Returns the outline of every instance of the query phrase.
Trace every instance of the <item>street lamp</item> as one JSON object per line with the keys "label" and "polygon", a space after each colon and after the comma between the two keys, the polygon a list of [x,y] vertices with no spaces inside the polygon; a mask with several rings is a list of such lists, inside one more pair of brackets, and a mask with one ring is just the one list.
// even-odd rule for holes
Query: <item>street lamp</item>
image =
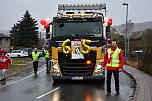
{"label": "street lamp", "polygon": [[128,27],[127,22],[128,24],[128,3],[124,3],[121,5],[126,6],[127,6],[126,13],[126,27],[125,40],[125,62],[126,64],[127,51],[127,39]]}
{"label": "street lamp", "polygon": [[131,21],[133,20],[129,20],[129,23],[128,30],[129,28],[128,33],[128,53],[130,50],[130,41],[131,29],[132,25],[131,27]]}

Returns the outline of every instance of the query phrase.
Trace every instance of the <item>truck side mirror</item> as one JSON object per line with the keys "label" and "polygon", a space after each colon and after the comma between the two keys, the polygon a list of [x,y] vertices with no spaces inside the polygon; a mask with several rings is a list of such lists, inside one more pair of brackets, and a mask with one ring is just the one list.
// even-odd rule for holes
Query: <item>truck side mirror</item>
{"label": "truck side mirror", "polygon": [[46,33],[49,33],[50,31],[50,26],[49,24],[49,28],[46,29]]}
{"label": "truck side mirror", "polygon": [[111,37],[111,33],[110,35],[111,30],[110,32],[110,28],[109,24],[106,28],[106,36],[109,40]]}
{"label": "truck side mirror", "polygon": [[46,33],[49,33],[50,32],[50,25],[53,25],[53,23],[51,22],[48,24],[49,26],[46,30]]}
{"label": "truck side mirror", "polygon": [[50,34],[48,33],[46,33],[46,39],[50,38]]}
{"label": "truck side mirror", "polygon": [[110,27],[109,24],[106,28],[106,33],[110,33]]}

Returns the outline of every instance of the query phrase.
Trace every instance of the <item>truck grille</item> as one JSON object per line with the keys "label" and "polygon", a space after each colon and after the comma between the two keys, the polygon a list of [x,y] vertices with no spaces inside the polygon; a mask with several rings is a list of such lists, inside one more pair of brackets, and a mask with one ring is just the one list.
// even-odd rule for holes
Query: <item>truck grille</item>
{"label": "truck grille", "polygon": [[[63,53],[60,51],[58,53],[59,65],[63,76],[91,76],[93,73],[96,62],[96,51],[92,51],[88,54],[90,55],[83,56],[86,58],[82,59],[71,59],[71,55],[67,55],[67,56]],[[91,64],[86,64],[86,61],[89,60],[91,61]]]}

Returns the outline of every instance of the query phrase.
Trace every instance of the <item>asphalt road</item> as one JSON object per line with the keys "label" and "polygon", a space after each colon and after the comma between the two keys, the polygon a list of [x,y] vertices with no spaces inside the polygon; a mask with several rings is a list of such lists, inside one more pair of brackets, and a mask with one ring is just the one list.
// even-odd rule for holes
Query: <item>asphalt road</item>
{"label": "asphalt road", "polygon": [[112,80],[112,95],[110,96],[106,96],[105,89],[106,84],[99,82],[92,83],[90,82],[79,82],[61,83],[59,84],[53,83],[53,81],[50,76],[51,75],[46,74],[45,67],[42,67],[41,70],[39,68],[39,72],[37,76],[36,76],[32,74],[25,77],[16,81],[12,82],[7,82],[6,85],[0,86],[0,101],[129,101],[130,97],[132,94],[133,88],[131,88],[131,81],[129,77],[124,73],[120,73],[120,95],[118,96],[115,95],[114,86],[114,80]]}

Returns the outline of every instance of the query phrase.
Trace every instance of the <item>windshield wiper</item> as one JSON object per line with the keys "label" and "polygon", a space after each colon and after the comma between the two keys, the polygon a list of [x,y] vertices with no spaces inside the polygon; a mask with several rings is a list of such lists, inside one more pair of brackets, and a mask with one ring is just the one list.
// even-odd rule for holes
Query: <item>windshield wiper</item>
{"label": "windshield wiper", "polygon": [[91,34],[82,34],[77,36],[81,36],[84,37],[82,36],[87,37],[95,37],[95,35]]}

